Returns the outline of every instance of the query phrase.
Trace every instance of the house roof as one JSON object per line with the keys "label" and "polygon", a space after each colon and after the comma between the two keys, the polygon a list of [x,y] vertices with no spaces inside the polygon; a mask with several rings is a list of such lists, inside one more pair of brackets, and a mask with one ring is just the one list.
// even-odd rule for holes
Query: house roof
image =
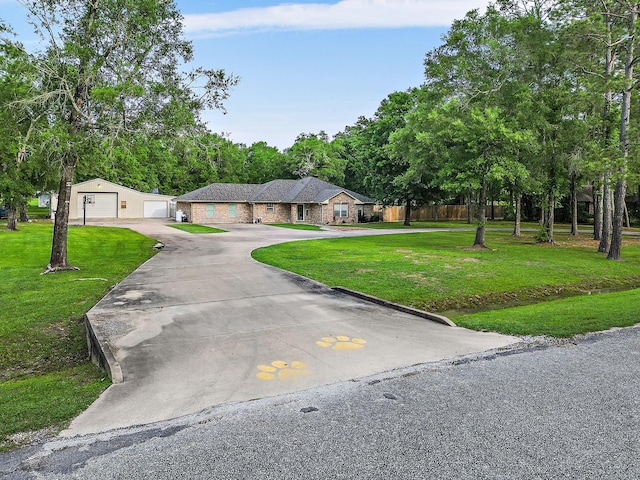
{"label": "house roof", "polygon": [[197,202],[237,202],[260,203],[324,203],[342,192],[362,203],[375,203],[372,199],[354,192],[318,179],[314,177],[307,177],[299,180],[274,180],[261,185],[249,184],[227,184],[215,183],[178,197],[176,201]]}
{"label": "house roof", "polygon": [[177,201],[192,201],[197,202],[201,201],[230,202],[245,202],[255,194],[262,185],[248,184],[237,184],[215,183],[185,194],[176,198]]}
{"label": "house roof", "polygon": [[82,192],[84,187],[88,186],[92,190],[96,188],[91,186],[97,184],[98,188],[101,188],[101,183],[105,189],[110,188],[110,190],[106,190],[104,191],[125,190],[136,194],[140,194],[146,196],[154,196],[160,198],[172,199],[176,197],[172,195],[165,195],[157,193],[139,191],[104,179],[100,177],[98,177],[73,184],[74,189]]}
{"label": "house roof", "polygon": [[251,196],[250,201],[264,203],[280,203],[289,193],[297,184],[297,180],[274,180],[267,183],[260,185],[258,190],[255,194]]}

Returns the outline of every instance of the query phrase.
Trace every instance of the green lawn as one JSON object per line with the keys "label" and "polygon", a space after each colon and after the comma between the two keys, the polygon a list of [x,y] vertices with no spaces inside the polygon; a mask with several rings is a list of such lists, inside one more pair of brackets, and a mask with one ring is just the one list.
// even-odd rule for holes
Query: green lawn
{"label": "green lawn", "polygon": [[169,224],[168,226],[187,232],[195,234],[223,233],[226,232],[225,230],[197,224],[183,223],[179,223],[175,224]]}
{"label": "green lawn", "polygon": [[564,337],[612,328],[630,326],[640,322],[640,289],[595,295],[579,296],[520,307],[508,308],[452,317],[452,319],[457,325],[478,330],[497,330],[507,334],[524,335],[543,335],[552,332],[553,336]]}
{"label": "green lawn", "polygon": [[291,224],[286,223],[282,224],[268,224],[268,225],[277,227],[295,229],[299,230],[318,231],[322,230],[319,226],[315,225],[307,224]]}
{"label": "green lawn", "polygon": [[[402,221],[398,222],[380,222],[368,223],[346,224],[345,227],[355,227],[375,229],[401,229],[424,228],[456,228],[475,229],[476,227],[475,223],[469,224],[465,221],[451,220],[442,220],[440,221],[412,221],[410,226],[404,226]],[[513,228],[513,223],[506,221],[492,221],[487,223],[487,227],[500,228]]]}
{"label": "green lawn", "polygon": [[50,207],[39,207],[37,198],[29,200],[27,208],[27,214],[29,219],[42,219],[47,218],[50,214]]}
{"label": "green lawn", "polygon": [[[355,227],[377,229],[399,229],[422,228],[433,228],[438,229],[442,228],[451,229],[455,228],[472,229],[476,228],[476,223],[469,224],[464,220],[440,220],[438,221],[412,221],[410,226],[406,227],[402,222],[387,222],[351,224],[346,226],[351,227]],[[488,228],[513,229],[513,221],[503,220],[488,220],[486,226]],[[521,229],[539,230],[540,226],[539,222],[521,222]],[[579,225],[579,231],[585,234],[592,232],[594,226],[590,225]],[[570,225],[566,224],[555,224],[555,229],[566,230],[570,229]],[[630,229],[634,231],[639,229]]]}
{"label": "green lawn", "polygon": [[19,224],[19,232],[9,232],[5,230],[6,223],[0,224],[0,269],[2,276],[0,291],[3,307],[0,311],[0,422],[0,450],[12,446],[7,437],[13,433],[50,427],[62,428],[72,418],[88,406],[110,383],[105,374],[86,362],[87,354],[83,331],[82,316],[112,287],[155,253],[152,247],[155,241],[126,229],[99,227],[69,227],[69,261],[81,270],[41,275],[49,259],[52,231],[52,223]]}
{"label": "green lawn", "polygon": [[[331,286],[341,286],[428,311],[439,312],[468,309],[477,310],[499,308],[503,306],[537,303],[541,301],[578,295],[605,288],[640,288],[640,238],[625,240],[622,262],[612,262],[596,252],[596,242],[583,237],[574,240],[565,234],[557,234],[557,246],[535,243],[530,235],[516,239],[506,232],[488,232],[487,237],[488,250],[475,250],[468,247],[473,244],[474,232],[459,231],[455,232],[437,232],[294,242],[256,250],[253,255],[258,260],[314,279]],[[564,336],[564,332],[546,323],[540,327],[548,335]],[[476,324],[476,328],[505,331],[498,321],[491,326]],[[539,312],[531,315],[539,322],[547,322]],[[617,321],[616,316],[607,315],[614,325]],[[612,327],[605,318],[602,328]],[[473,326],[472,322],[462,318],[461,322]],[[640,317],[640,307],[636,307],[636,316]],[[493,318],[489,312],[483,319]],[[580,321],[582,312],[575,315]],[[334,267],[339,261],[340,269]],[[588,298],[607,298],[592,296]]]}

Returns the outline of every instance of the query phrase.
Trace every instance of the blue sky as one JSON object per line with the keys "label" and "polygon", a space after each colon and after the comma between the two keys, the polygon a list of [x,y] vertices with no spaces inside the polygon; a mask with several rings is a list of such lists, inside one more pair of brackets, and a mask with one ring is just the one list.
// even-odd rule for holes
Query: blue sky
{"label": "blue sky", "polygon": [[[325,131],[331,136],[356,122],[359,116],[370,117],[387,94],[420,85],[423,80],[423,61],[425,53],[439,45],[441,35],[446,32],[452,21],[474,8],[485,9],[489,0],[292,0],[287,2],[275,0],[232,1],[228,0],[176,0],[185,18],[185,34],[195,45],[195,64],[210,68],[220,68],[239,76],[241,80],[226,103],[227,115],[209,111],[204,117],[212,131],[226,133],[233,142],[251,144],[262,140],[281,149],[291,146],[298,134]],[[0,16],[22,33],[28,32],[22,8],[16,0],[0,0]]]}

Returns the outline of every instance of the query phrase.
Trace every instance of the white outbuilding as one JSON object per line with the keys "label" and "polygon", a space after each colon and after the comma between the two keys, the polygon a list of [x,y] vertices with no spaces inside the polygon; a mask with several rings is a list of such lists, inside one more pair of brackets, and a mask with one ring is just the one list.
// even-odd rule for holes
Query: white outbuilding
{"label": "white outbuilding", "polygon": [[[175,203],[172,196],[141,192],[99,178],[89,180],[72,185],[70,204],[70,219],[94,218],[110,218],[127,219],[150,218],[167,218],[174,215]],[[57,209],[57,196],[52,199],[52,210]]]}

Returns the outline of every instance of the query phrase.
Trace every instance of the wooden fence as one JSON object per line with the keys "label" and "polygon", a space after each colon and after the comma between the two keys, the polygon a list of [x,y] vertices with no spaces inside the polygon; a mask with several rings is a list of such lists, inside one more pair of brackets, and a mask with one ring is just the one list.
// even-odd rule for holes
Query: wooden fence
{"label": "wooden fence", "polygon": [[[467,220],[467,205],[441,205],[439,206],[425,206],[411,209],[410,218],[411,221],[455,220]],[[391,206],[382,208],[381,219],[386,222],[404,221],[405,215],[405,206]],[[504,210],[503,206],[497,205],[492,207],[489,204],[486,208],[487,218],[504,219]],[[477,214],[477,206],[472,207],[472,213],[474,220]],[[493,208],[493,218],[492,215],[492,209]]]}

